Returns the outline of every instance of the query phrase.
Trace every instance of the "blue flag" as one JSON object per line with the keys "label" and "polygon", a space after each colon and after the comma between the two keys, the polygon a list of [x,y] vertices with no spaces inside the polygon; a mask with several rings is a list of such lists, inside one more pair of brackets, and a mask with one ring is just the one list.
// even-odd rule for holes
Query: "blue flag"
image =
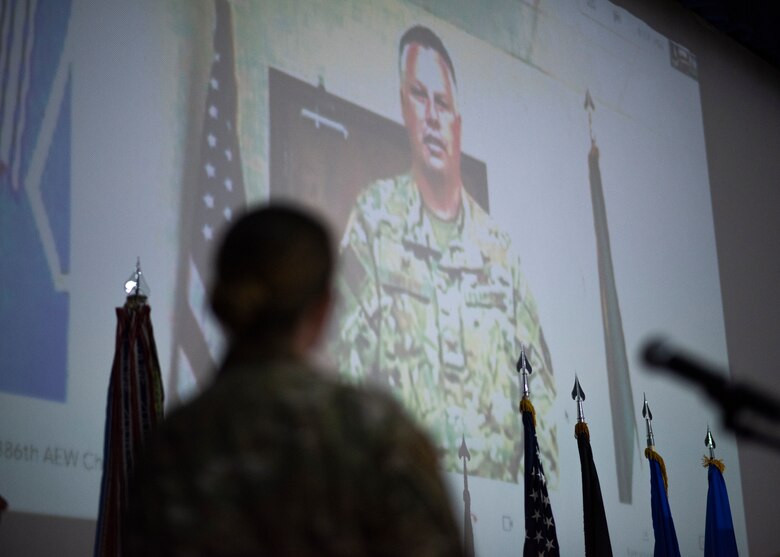
{"label": "blue flag", "polygon": [[709,486],[707,502],[704,557],[732,557],[738,555],[729,501],[726,487],[720,467],[712,462],[705,462],[705,466],[708,466],[708,480]]}
{"label": "blue flag", "polygon": [[654,451],[648,448],[645,452],[650,464],[651,488],[651,505],[652,517],[655,540],[654,557],[680,557],[680,553],[675,529],[667,496],[665,467],[662,458]]}

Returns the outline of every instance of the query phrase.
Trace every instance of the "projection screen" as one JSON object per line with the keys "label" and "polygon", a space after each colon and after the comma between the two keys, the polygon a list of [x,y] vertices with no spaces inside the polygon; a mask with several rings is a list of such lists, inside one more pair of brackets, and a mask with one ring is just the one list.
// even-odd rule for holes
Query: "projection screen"
{"label": "projection screen", "polygon": [[[427,285],[418,280],[422,257],[402,245],[378,248],[374,302],[353,294],[363,313],[373,302],[386,311],[374,361],[352,349],[345,316],[351,301],[342,299],[320,359],[338,374],[389,389],[435,438],[458,517],[463,517],[463,468],[466,464],[477,554],[515,555],[524,541],[522,433],[517,405],[522,385],[514,366],[522,344],[534,366],[529,389],[539,417],[540,443],[562,555],[582,553],[581,479],[574,430],[578,412],[570,394],[576,374],[586,394],[585,408],[615,554],[651,555],[653,542],[642,394],[652,407],[656,445],[669,471],[669,496],[683,555],[702,552],[707,481],[701,462],[708,423],[718,441],[717,456],[728,464],[726,475],[739,548],[747,549],[737,446],[698,396],[644,372],[637,353],[646,339],[660,333],[717,362],[727,363],[725,336],[695,54],[658,34],[628,13],[603,0],[498,2],[493,10],[480,4],[435,1],[231,1],[229,36],[215,44],[215,4],[180,0],[135,3],[41,0],[23,4],[2,30],[14,48],[6,51],[10,94],[3,96],[0,192],[0,322],[0,492],[17,512],[94,519],[100,490],[107,383],[114,350],[115,307],[123,304],[122,286],[140,256],[147,283],[169,410],[206,388],[223,351],[221,336],[206,307],[209,257],[221,230],[242,207],[272,199],[294,200],[323,214],[346,254],[354,222],[379,183],[391,194],[408,175],[412,154],[400,100],[399,38],[417,24],[433,31],[446,47],[456,76],[464,198],[473,201],[469,233],[460,237],[465,254],[479,249],[479,236],[494,235],[506,247],[507,288],[482,288],[479,264],[468,263],[450,285]],[[242,188],[237,197],[206,191],[210,121],[234,114],[239,148],[214,154],[236,163],[237,177],[220,176],[220,189]],[[229,50],[238,102],[214,106],[208,91],[221,86],[212,69]],[[366,269],[341,260],[341,284],[363,283]],[[409,216],[380,202],[366,220]],[[497,354],[479,330],[492,327],[503,352]],[[502,291],[527,304],[517,314]],[[473,459],[459,457],[460,442],[466,443]]]}

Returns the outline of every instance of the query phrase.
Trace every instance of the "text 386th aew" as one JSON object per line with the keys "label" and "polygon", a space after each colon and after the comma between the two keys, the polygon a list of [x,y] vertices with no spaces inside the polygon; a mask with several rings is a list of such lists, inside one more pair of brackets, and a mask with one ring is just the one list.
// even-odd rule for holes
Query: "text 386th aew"
{"label": "text 386th aew", "polygon": [[0,460],[32,464],[39,463],[58,467],[81,468],[88,471],[102,471],[103,455],[94,451],[81,450],[53,445],[48,445],[44,447],[39,447],[32,443],[18,442],[11,440],[0,440]]}

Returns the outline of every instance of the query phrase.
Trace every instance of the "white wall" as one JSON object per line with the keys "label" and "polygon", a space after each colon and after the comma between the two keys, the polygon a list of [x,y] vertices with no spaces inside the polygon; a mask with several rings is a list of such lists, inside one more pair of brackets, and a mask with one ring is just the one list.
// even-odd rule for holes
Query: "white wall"
{"label": "white wall", "polygon": [[[780,312],[780,260],[776,251],[780,245],[780,224],[777,218],[780,202],[780,71],[728,37],[717,32],[673,1],[615,0],[616,4],[622,6],[661,33],[689,47],[698,57],[703,112],[729,359],[733,378],[763,387],[780,397],[780,345],[778,339]],[[780,531],[777,527],[780,514],[780,486],[776,478],[780,465],[780,453],[741,441],[739,448],[749,548],[752,555],[780,555]]]}

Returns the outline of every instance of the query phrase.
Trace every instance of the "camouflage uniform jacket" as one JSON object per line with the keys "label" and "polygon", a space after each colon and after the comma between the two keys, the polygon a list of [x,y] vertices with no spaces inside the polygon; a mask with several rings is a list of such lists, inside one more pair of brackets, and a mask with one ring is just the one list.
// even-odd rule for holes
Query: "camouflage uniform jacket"
{"label": "camouflage uniform jacket", "polygon": [[457,453],[464,436],[472,457],[468,465],[470,474],[517,483],[523,451],[522,422],[519,412],[520,380],[515,370],[522,342],[534,371],[530,378],[532,399],[540,418],[537,428],[545,469],[554,483],[558,478],[556,429],[544,419],[556,396],[550,357],[539,322],[535,303],[522,275],[509,238],[464,190],[456,234],[443,251],[437,248],[429,215],[423,206],[417,186],[409,175],[374,182],[360,195],[350,217],[341,246],[341,268],[338,281],[340,307],[337,314],[333,352],[339,370],[358,381],[365,379],[389,386],[438,443],[446,471],[455,472],[463,469]]}
{"label": "camouflage uniform jacket", "polygon": [[344,385],[292,360],[246,361],[229,365],[200,397],[166,418],[155,441],[146,448],[145,460],[131,488],[125,544],[126,554],[149,556],[219,555],[327,556],[462,556],[461,540],[433,446],[389,396]]}

